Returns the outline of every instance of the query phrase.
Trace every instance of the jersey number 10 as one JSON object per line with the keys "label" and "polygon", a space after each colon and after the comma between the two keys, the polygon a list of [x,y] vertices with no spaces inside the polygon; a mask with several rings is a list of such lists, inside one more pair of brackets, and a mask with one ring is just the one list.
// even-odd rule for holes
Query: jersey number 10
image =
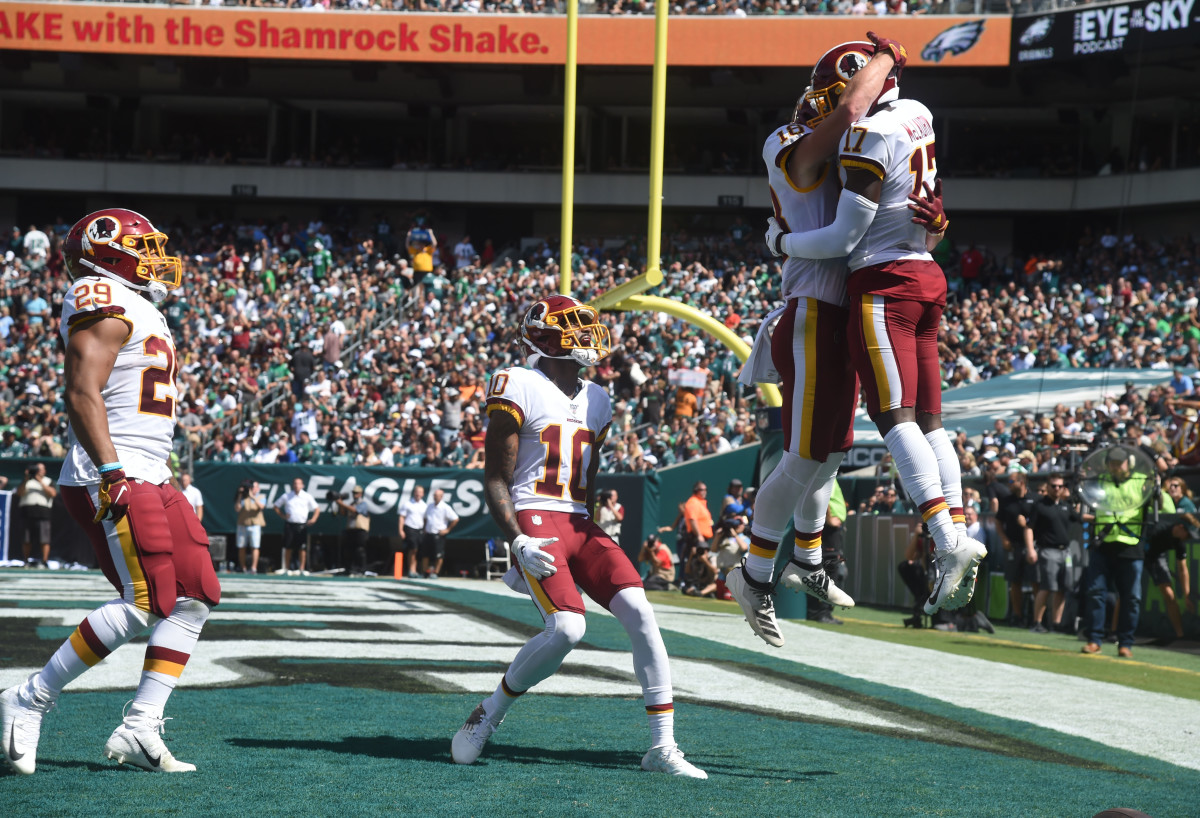
{"label": "jersey number 10", "polygon": [[[564,492],[564,485],[559,481],[562,464],[561,448],[562,428],[561,424],[552,424],[544,428],[540,435],[540,440],[546,449],[546,459],[544,465],[542,478],[536,481],[534,488],[538,495],[562,499]],[[577,428],[571,438],[571,464],[568,485],[571,499],[576,502],[585,503],[587,499],[586,486],[582,484],[583,476],[581,465],[583,461],[583,448],[593,446],[595,434],[588,428]]]}

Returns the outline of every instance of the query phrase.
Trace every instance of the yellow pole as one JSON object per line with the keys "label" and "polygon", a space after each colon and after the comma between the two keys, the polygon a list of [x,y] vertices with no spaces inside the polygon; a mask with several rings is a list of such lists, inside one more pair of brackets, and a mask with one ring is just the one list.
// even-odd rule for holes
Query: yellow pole
{"label": "yellow pole", "polygon": [[[696,308],[677,301],[657,296],[631,295],[615,306],[617,310],[663,312],[685,321],[714,337],[731,350],[744,362],[749,356],[751,348],[731,330],[722,323]],[[780,392],[775,384],[759,384],[765,405],[772,407],[778,407],[782,405]]]}
{"label": "yellow pole", "polygon": [[659,266],[655,265],[642,275],[628,281],[592,299],[590,306],[600,311],[613,309],[617,304],[632,296],[638,295],[661,284],[663,280],[663,274]]}
{"label": "yellow pole", "polygon": [[651,126],[650,179],[647,254],[646,264],[647,271],[659,269],[661,250],[661,231],[665,122],[665,108],[668,31],[668,3],[661,0],[655,4],[656,21],[655,26],[655,58],[653,72],[653,82]]}
{"label": "yellow pole", "polygon": [[562,185],[561,244],[559,260],[560,270],[560,294],[570,295],[572,275],[571,264],[573,242],[573,209],[574,187],[577,65],[578,0],[567,0],[567,46],[564,87],[563,164]]}

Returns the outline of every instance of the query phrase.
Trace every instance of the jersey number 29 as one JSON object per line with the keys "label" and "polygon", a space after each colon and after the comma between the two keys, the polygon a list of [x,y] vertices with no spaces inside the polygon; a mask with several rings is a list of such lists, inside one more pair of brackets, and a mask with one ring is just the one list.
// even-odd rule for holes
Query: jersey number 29
{"label": "jersey number 29", "polygon": [[174,383],[176,375],[176,361],[175,350],[170,342],[159,336],[149,336],[143,343],[143,353],[148,357],[157,358],[161,356],[165,358],[165,366],[149,366],[142,370],[141,385],[138,408],[140,413],[174,418],[175,401],[168,393],[159,398],[160,388],[166,393]]}

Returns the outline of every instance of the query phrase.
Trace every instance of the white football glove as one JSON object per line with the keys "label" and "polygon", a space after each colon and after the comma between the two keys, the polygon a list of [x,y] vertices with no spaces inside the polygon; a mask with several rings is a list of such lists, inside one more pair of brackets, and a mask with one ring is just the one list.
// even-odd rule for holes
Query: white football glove
{"label": "white football glove", "polygon": [[775,217],[769,217],[768,222],[768,228],[765,234],[765,241],[770,252],[777,257],[782,257],[785,255],[779,248],[780,237],[786,233]]}
{"label": "white football glove", "polygon": [[512,544],[512,550],[522,568],[537,578],[541,579],[551,576],[556,573],[557,569],[554,565],[555,557],[546,551],[544,547],[557,542],[559,538],[537,538],[522,534],[515,539]]}

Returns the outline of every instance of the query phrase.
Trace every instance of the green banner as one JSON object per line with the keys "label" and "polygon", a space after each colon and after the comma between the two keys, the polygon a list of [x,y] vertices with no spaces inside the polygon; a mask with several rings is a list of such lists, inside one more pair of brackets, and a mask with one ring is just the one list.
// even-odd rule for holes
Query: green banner
{"label": "green banner", "polygon": [[[244,463],[234,464],[200,462],[194,468],[194,480],[204,497],[205,512],[204,525],[209,532],[233,532],[236,528],[236,493],[243,481],[257,481],[269,509],[298,476],[320,505],[321,513],[313,532],[319,534],[335,534],[346,528],[346,518],[331,513],[336,506],[326,495],[334,491],[349,501],[354,486],[362,486],[370,512],[372,536],[393,536],[397,534],[398,510],[410,497],[415,486],[425,487],[426,500],[431,500],[433,491],[439,488],[461,520],[451,534],[454,539],[486,539],[500,533],[488,514],[483,494],[483,474],[482,470],[444,469],[396,469],[392,468],[294,464],[285,465]],[[282,532],[282,518],[271,510],[266,515],[266,532]]]}

